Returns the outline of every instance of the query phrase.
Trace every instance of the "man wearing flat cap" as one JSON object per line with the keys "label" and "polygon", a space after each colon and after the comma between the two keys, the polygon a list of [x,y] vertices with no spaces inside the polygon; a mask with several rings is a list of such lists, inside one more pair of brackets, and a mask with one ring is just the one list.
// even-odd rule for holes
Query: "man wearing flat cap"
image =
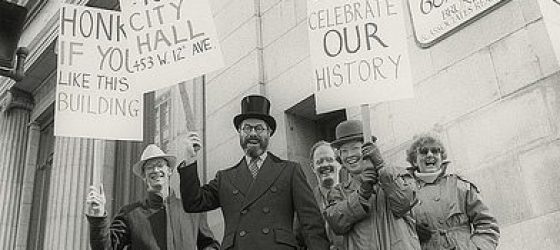
{"label": "man wearing flat cap", "polygon": [[[293,227],[294,216],[297,215],[308,250],[329,250],[329,244],[326,234],[323,220],[310,187],[299,164],[281,159],[268,151],[269,138],[273,135],[276,129],[276,121],[269,115],[270,103],[264,96],[252,95],[242,99],[241,106],[242,112],[233,119],[233,124],[239,135],[241,145],[245,154],[238,163],[231,167],[217,172],[216,177],[207,184],[201,186],[198,176],[196,162],[181,163],[179,167],[181,194],[184,209],[188,212],[202,212],[221,208],[225,222],[225,230],[222,245],[223,249],[251,250],[270,250],[297,249],[297,243]],[[189,134],[190,144],[186,150],[194,156],[196,152],[191,144],[201,141],[196,134]]]}
{"label": "man wearing flat cap", "polygon": [[86,214],[90,227],[90,245],[93,250],[118,249],[151,250],[219,250],[219,246],[208,226],[205,214],[190,214],[183,211],[181,201],[172,194],[170,196],[169,180],[177,158],[166,154],[156,145],[152,144],[146,147],[139,162],[133,165],[133,173],[145,181],[147,188],[147,199],[124,206],[116,216],[110,225],[105,211],[105,197],[102,187],[90,186],[90,191],[86,199]]}
{"label": "man wearing flat cap", "polygon": [[336,140],[331,143],[338,150],[342,165],[350,174],[351,178],[332,189],[327,196],[326,220],[335,233],[343,235],[343,244],[346,250],[420,250],[420,245],[414,229],[413,222],[410,211],[416,202],[414,191],[404,180],[405,170],[389,166],[384,163],[379,150],[375,144],[375,138],[370,142],[364,143],[362,122],[357,120],[351,120],[340,123],[335,130]]}

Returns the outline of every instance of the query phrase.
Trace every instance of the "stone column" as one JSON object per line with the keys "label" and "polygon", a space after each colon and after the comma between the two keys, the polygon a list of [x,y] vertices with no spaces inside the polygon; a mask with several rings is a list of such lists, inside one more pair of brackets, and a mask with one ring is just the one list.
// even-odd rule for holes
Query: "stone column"
{"label": "stone column", "polygon": [[88,231],[86,218],[84,217],[85,197],[88,187],[91,183],[93,165],[94,139],[60,137],[56,137],[54,151],[49,194],[49,203],[47,209],[46,228],[44,245],[44,249],[87,249],[88,243]]}
{"label": "stone column", "polygon": [[[44,249],[74,249],[72,250],[88,249],[89,243],[89,234],[88,223],[85,216],[85,199],[89,186],[92,185],[92,178],[94,166],[94,139],[61,137],[56,137],[55,140],[52,171],[51,174],[49,194],[48,193],[49,201],[47,209]],[[105,149],[102,164],[103,170],[109,172],[114,171],[115,154],[115,143],[112,141],[100,141]],[[113,181],[107,173],[103,181],[110,190],[105,190],[108,204],[111,204],[112,197],[111,192]]]}
{"label": "stone column", "polygon": [[19,250],[23,250],[27,249],[28,236],[31,217],[31,213],[34,189],[35,177],[37,166],[37,160],[39,151],[40,127],[38,123],[33,122],[29,124],[28,131],[29,129],[27,144],[25,166],[22,187],[22,192],[20,202],[17,230],[16,249]]}
{"label": "stone column", "polygon": [[33,107],[33,101],[32,97],[29,93],[13,88],[6,92],[6,95],[1,105],[0,118],[0,199],[3,203],[0,207],[0,249],[15,249],[17,226],[19,216],[20,202],[22,191],[28,132],[28,125],[31,111]]}

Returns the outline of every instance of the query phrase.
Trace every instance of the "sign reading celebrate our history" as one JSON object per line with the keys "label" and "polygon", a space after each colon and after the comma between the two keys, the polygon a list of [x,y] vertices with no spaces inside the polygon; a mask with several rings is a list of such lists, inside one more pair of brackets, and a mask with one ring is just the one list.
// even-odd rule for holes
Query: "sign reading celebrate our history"
{"label": "sign reading celebrate our history", "polygon": [[400,0],[309,0],[307,21],[310,44],[310,50],[312,73],[312,80],[315,96],[317,113],[322,113],[342,108],[412,97],[413,93],[411,74],[404,19],[404,9]]}
{"label": "sign reading celebrate our history", "polygon": [[126,58],[128,54],[128,50],[122,46],[125,35],[122,19],[119,12],[72,5],[62,3],[60,11],[58,46],[58,65],[57,69],[54,132],[56,136],[100,138],[102,139],[142,140],[143,109],[142,90],[136,82],[132,81],[126,69]]}
{"label": "sign reading celebrate our history", "polygon": [[120,0],[124,21],[129,29],[127,40],[131,55],[130,63],[134,78],[143,85],[145,90],[154,90],[173,85],[221,68],[224,64],[208,0]]}
{"label": "sign reading celebrate our history", "polygon": [[412,18],[413,26],[416,38],[422,47],[428,47],[468,22],[497,6],[501,3],[509,1],[507,0],[409,0],[408,2]]}

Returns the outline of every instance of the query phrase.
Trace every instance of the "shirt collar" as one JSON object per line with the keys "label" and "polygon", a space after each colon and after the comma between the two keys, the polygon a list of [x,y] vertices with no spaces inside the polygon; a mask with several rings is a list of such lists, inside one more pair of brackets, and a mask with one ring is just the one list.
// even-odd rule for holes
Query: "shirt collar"
{"label": "shirt collar", "polygon": [[[258,164],[260,164],[264,162],[268,154],[266,150],[264,153],[257,157],[258,159],[257,165]],[[249,164],[251,161],[252,157],[251,157],[247,155],[245,155],[245,159],[247,164]]]}

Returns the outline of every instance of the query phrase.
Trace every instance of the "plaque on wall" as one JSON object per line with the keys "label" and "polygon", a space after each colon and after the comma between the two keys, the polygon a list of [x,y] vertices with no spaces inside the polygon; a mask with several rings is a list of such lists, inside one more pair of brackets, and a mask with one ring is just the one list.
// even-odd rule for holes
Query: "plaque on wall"
{"label": "plaque on wall", "polygon": [[417,42],[424,48],[429,47],[448,36],[459,29],[509,0],[408,0],[409,7],[411,15],[413,29]]}

